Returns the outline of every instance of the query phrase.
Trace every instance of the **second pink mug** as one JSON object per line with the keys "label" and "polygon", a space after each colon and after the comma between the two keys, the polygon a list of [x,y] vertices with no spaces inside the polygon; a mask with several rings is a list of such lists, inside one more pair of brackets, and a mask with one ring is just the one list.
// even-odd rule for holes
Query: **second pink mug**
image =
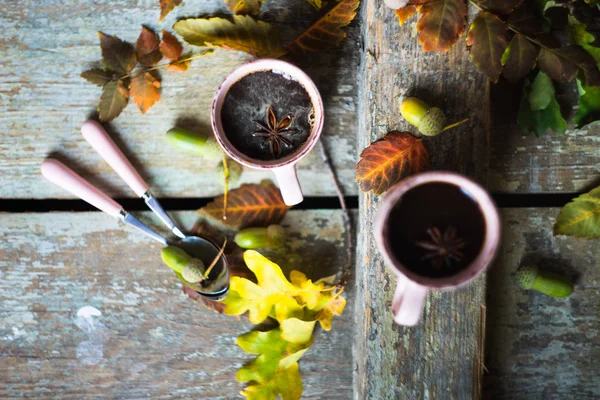
{"label": "second pink mug", "polygon": [[[401,325],[412,326],[418,322],[429,290],[452,289],[468,283],[486,270],[494,260],[500,241],[500,219],[496,206],[486,190],[471,180],[457,173],[440,171],[423,173],[412,176],[395,185],[388,191],[379,204],[374,223],[374,235],[379,251],[388,267],[397,277],[397,284],[392,304],[392,310],[395,322]],[[484,229],[482,236],[478,240],[481,244],[469,264],[449,275],[441,276],[433,276],[419,272],[420,263],[430,262],[430,257],[412,258],[419,265],[408,267],[399,260],[397,238],[393,238],[395,228],[389,224],[399,223],[395,221],[390,222],[390,216],[396,206],[400,204],[411,190],[424,185],[438,183],[452,185],[473,202],[474,206],[478,208]],[[444,239],[446,232],[428,230],[429,234],[440,240]],[[456,231],[447,233],[447,238],[461,245]],[[452,204],[447,204],[443,212],[452,215]],[[423,209],[430,206],[426,200],[415,205]],[[439,198],[444,195],[438,192],[436,202],[442,204],[446,201]],[[426,242],[418,246],[428,246]],[[455,253],[456,257],[462,253]],[[400,221],[401,224],[408,221]],[[453,261],[450,257],[447,261]],[[436,193],[431,193],[435,197]]]}
{"label": "second pink mug", "polygon": [[[228,156],[240,164],[255,169],[270,170],[275,174],[285,204],[290,206],[302,202],[303,194],[297,176],[296,165],[316,144],[322,131],[324,119],[324,110],[321,97],[314,83],[302,70],[291,64],[280,60],[268,59],[261,59],[240,66],[230,73],[218,88],[213,101],[211,118],[213,130],[217,141]],[[287,76],[301,84],[308,94],[312,103],[314,111],[314,121],[310,135],[306,141],[295,152],[274,160],[260,160],[249,157],[234,147],[228,138],[224,130],[221,113],[228,91],[236,82],[253,73],[263,71],[270,71]]]}

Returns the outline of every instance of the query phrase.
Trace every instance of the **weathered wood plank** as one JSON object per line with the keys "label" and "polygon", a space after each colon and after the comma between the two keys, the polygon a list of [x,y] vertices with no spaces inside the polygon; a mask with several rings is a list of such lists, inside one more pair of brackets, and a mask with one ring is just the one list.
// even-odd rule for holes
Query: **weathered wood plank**
{"label": "weathered wood plank", "polygon": [[[80,136],[79,127],[95,110],[101,89],[84,81],[79,75],[85,69],[99,65],[100,53],[96,31],[103,31],[134,43],[143,24],[156,29],[170,29],[177,18],[229,13],[223,0],[187,0],[161,23],[157,23],[159,12],[158,2],[104,0],[92,2],[81,0],[65,3],[51,0],[18,2],[10,0],[0,14],[0,28],[3,33],[0,39],[0,160],[0,198],[65,198],[70,195],[43,180],[39,172],[39,164],[50,154],[59,155],[78,171],[112,195],[120,197],[136,197]],[[132,104],[109,126],[111,133],[160,197],[207,197],[222,193],[222,188],[214,173],[216,163],[170,150],[163,134],[175,125],[193,128],[210,134],[210,106],[215,89],[232,69],[252,58],[244,53],[221,50],[195,61],[187,73],[163,72],[162,99],[145,116]],[[348,37],[339,48],[312,57],[301,65],[314,79],[323,96],[326,110],[326,123],[323,137],[330,145],[331,155],[347,194],[357,193],[353,183],[356,141],[357,68],[361,54],[357,49],[359,30],[355,24],[347,29]],[[278,23],[286,41],[309,26],[318,13],[304,0],[267,2],[260,18]],[[300,178],[306,195],[335,195],[318,155],[313,151],[300,165]],[[242,176],[242,182],[256,182],[263,178],[272,178],[270,173],[247,170]]]}
{"label": "weathered wood plank", "polygon": [[[552,236],[552,228],[559,209],[507,209],[502,212],[504,225],[503,246],[498,260],[488,274],[488,312],[486,345],[487,355],[485,364],[489,373],[485,378],[485,394],[491,399],[600,399],[600,321],[600,270],[598,266],[600,251],[597,241]],[[556,272],[575,281],[575,292],[568,299],[556,299],[531,291],[522,291],[513,280],[511,275],[522,263],[532,263],[547,270]]]}
{"label": "weathered wood plank", "polygon": [[[379,199],[371,194],[360,194],[360,220],[356,278],[357,286],[357,360],[356,399],[424,399],[428,398],[451,399],[471,399],[479,395],[480,375],[480,305],[484,303],[484,281],[480,279],[468,287],[452,293],[436,293],[429,296],[420,325],[414,328],[403,328],[393,324],[390,307],[396,279],[386,270],[376,249],[372,232],[372,223]],[[382,1],[363,2],[363,19],[366,52],[364,89],[359,97],[365,118],[361,121],[358,145],[363,148],[392,129],[416,131],[402,119],[398,109],[402,96],[414,95],[445,110],[452,120],[470,116],[469,123],[433,138],[426,138],[424,142],[430,153],[433,168],[460,171],[485,184],[487,175],[489,94],[487,79],[476,71],[468,59],[464,37],[447,53],[424,53],[419,46],[414,22],[399,28],[394,12],[386,7]]]}
{"label": "weathered wood plank", "polygon": [[[221,315],[189,300],[181,291],[181,286],[160,259],[160,246],[128,227],[123,227],[101,213],[48,213],[44,214],[0,214],[0,386],[0,398],[16,397],[61,398],[143,398],[190,397],[206,399],[237,399],[241,385],[235,381],[235,371],[252,357],[236,346],[235,337],[251,329],[249,321]],[[284,220],[290,239],[284,249],[269,255],[284,266],[305,271],[312,277],[322,276],[344,265],[346,252],[343,245],[344,231],[342,212],[326,211],[291,211]],[[314,345],[301,360],[305,398],[349,399],[352,391],[353,290],[347,290],[348,306],[343,316],[335,319],[331,332],[318,332]],[[74,324],[77,310],[86,305],[94,306],[104,314],[97,319],[108,329],[101,346],[83,343],[91,338]],[[198,217],[194,212],[173,213],[189,230]],[[99,364],[89,365],[81,362],[92,350],[101,352]],[[142,213],[142,217],[149,221],[149,213]]]}
{"label": "weathered wood plank", "polygon": [[[546,192],[571,192],[586,191],[600,184],[600,165],[598,161],[600,154],[599,138],[600,134],[600,124],[596,123],[579,130],[575,129],[571,122],[565,136],[558,136],[550,133],[541,138],[520,135],[517,126],[517,113],[521,96],[521,85],[513,85],[503,82],[492,89],[492,111],[490,177],[490,190],[500,192],[537,193]],[[568,115],[567,121],[571,121],[577,110],[578,99],[575,85],[557,85],[557,99],[561,105],[563,115]]]}

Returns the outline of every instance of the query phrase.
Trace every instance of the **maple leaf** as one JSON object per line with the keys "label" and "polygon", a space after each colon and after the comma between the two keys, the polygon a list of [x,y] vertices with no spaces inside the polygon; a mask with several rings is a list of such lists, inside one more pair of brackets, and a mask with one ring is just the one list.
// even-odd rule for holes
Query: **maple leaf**
{"label": "maple leaf", "polygon": [[470,56],[471,60],[476,67],[487,75],[492,82],[496,83],[502,71],[502,66],[501,59],[508,45],[508,40],[509,36],[506,30],[506,26],[502,20],[493,14],[486,12],[481,12],[474,20],[469,29],[467,36],[467,45],[470,46]]}
{"label": "maple leaf", "polygon": [[335,6],[291,43],[287,47],[288,52],[294,55],[303,55],[312,52],[325,50],[337,45],[346,37],[346,33],[342,28],[350,24],[356,15],[360,0],[340,0]]}
{"label": "maple leaf", "polygon": [[136,55],[139,62],[145,66],[152,66],[157,64],[162,59],[162,55],[159,49],[160,41],[158,35],[147,27],[142,26],[142,30],[136,42]]}
{"label": "maple leaf", "polygon": [[553,229],[554,235],[564,235],[582,238],[595,239],[600,238],[600,187],[598,187],[574,199],[562,208],[558,216]]}
{"label": "maple leaf", "polygon": [[268,57],[277,58],[283,54],[278,33],[270,24],[260,21],[255,21],[251,16],[233,15],[233,22],[223,18],[191,18],[178,21],[173,27],[178,34],[188,43],[198,46],[211,46],[242,51],[262,57]]}
{"label": "maple leaf", "polygon": [[400,26],[402,26],[417,10],[417,6],[413,6],[409,5],[402,8],[395,10],[395,13],[398,19]]}
{"label": "maple leaf", "polygon": [[381,194],[404,177],[429,169],[429,158],[426,150],[421,141],[408,133],[404,132],[392,131],[381,139],[373,143],[362,152],[357,167],[356,181],[360,183],[361,190],[365,192],[372,191],[376,194]]}
{"label": "maple leaf", "polygon": [[109,81],[103,86],[98,109],[100,121],[110,121],[117,117],[125,107],[127,105],[129,98],[129,92],[125,80],[119,80],[115,81]]}
{"label": "maple leaf", "polygon": [[110,71],[105,70],[98,68],[94,68],[83,72],[80,76],[85,79],[89,82],[96,85],[101,87],[110,81],[114,79],[114,74]]}
{"label": "maple leaf", "polygon": [[179,6],[182,2],[182,0],[159,0],[160,4],[161,13],[159,18],[159,22],[163,20],[175,7]]}
{"label": "maple leaf", "polygon": [[160,94],[159,90],[160,86],[160,81],[148,71],[137,75],[132,78],[131,85],[131,93],[137,106],[138,106],[143,115],[145,113],[160,99]]}
{"label": "maple leaf", "polygon": [[228,6],[231,11],[235,14],[244,15],[257,16],[260,10],[261,4],[264,0],[223,0]]}
{"label": "maple leaf", "polygon": [[539,48],[535,45],[522,34],[516,34],[513,37],[505,51],[502,57],[501,62],[503,66],[503,74],[510,82],[515,82],[523,78],[534,68],[539,50]]}
{"label": "maple leaf", "polygon": [[579,96],[579,105],[577,113],[574,117],[573,121],[575,122],[577,128],[581,128],[588,124],[598,120],[600,120],[600,87],[596,86],[590,86],[584,85],[579,80],[577,81]]}
{"label": "maple leaf", "polygon": [[135,66],[137,62],[135,55],[135,51],[133,47],[130,43],[123,41],[115,36],[109,36],[101,32],[98,32],[102,54],[103,62],[108,69],[117,73],[126,74],[130,72]]}
{"label": "maple leaf", "polygon": [[182,46],[176,37],[169,32],[163,29],[162,34],[162,40],[159,45],[161,53],[167,58],[173,60],[178,60],[184,50]]}
{"label": "maple leaf", "polygon": [[554,80],[563,83],[567,83],[573,80],[580,68],[585,77],[586,84],[594,86],[600,86],[600,72],[594,58],[585,50],[581,47],[576,45],[569,45],[561,48],[557,40],[550,36],[544,35],[536,39],[543,45],[538,57],[538,67]]}
{"label": "maple leaf", "polygon": [[467,9],[464,0],[441,0],[424,3],[419,9],[420,18],[417,25],[417,30],[419,33],[419,39],[424,51],[445,51],[449,50],[451,46],[455,44],[464,31],[466,20]]}
{"label": "maple leaf", "polygon": [[521,4],[525,0],[478,0],[475,2],[485,10],[498,14],[508,14]]}
{"label": "maple leaf", "polygon": [[231,190],[229,194],[227,212],[227,220],[222,220],[224,196],[219,196],[198,211],[201,214],[220,221],[229,226],[233,226],[242,229],[249,226],[266,226],[279,223],[283,218],[289,207],[284,203],[279,190],[271,181],[264,181],[259,184],[243,184],[237,189]]}

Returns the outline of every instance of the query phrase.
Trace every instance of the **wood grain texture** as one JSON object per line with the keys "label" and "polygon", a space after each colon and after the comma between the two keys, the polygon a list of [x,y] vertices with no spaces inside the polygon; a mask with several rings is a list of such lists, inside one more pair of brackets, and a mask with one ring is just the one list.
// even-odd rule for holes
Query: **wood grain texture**
{"label": "wood grain texture", "polygon": [[[390,308],[396,280],[386,269],[375,247],[372,224],[379,198],[370,194],[360,194],[358,249],[356,279],[358,300],[356,307],[357,336],[356,349],[357,372],[355,399],[470,399],[478,397],[480,382],[480,321],[485,285],[482,279],[456,292],[430,294],[420,324],[414,328],[404,328],[393,324]],[[472,177],[485,185],[487,176],[489,95],[487,79],[475,70],[468,59],[464,37],[447,53],[424,53],[418,43],[414,20],[399,28],[395,14],[380,1],[363,2],[362,13],[366,52],[366,59],[360,74],[365,78],[360,95],[362,110],[358,144],[361,149],[391,130],[417,132],[400,116],[399,107],[402,96],[415,96],[443,109],[451,119],[471,118],[468,123],[433,138],[425,138],[424,143],[430,154],[433,169],[455,170]]]}
{"label": "wood grain texture", "polygon": [[[488,274],[488,284],[487,355],[485,364],[489,373],[485,378],[485,397],[492,399],[600,399],[600,321],[600,270],[597,263],[600,258],[600,248],[597,241],[552,236],[552,228],[559,209],[507,209],[502,212],[504,226],[503,245],[499,258]],[[519,288],[510,275],[521,265],[530,263],[572,279],[575,283],[574,293],[566,299],[557,299],[532,291],[525,291]]]}
{"label": "wood grain texture", "polygon": [[[504,81],[492,88],[492,112],[490,174],[490,190],[497,192],[535,193],[554,192],[571,192],[588,191],[600,184],[600,123],[593,123],[581,129],[575,129],[572,123],[567,125],[567,133],[561,137],[550,133],[540,138],[531,135],[523,136],[519,133],[517,125],[517,113],[521,96],[521,87],[517,84],[509,84]],[[557,85],[557,100],[567,121],[571,121],[577,110],[578,98],[575,85]]]}
{"label": "wood grain texture", "polygon": [[[46,213],[42,214],[0,214],[0,386],[0,398],[21,397],[76,399],[89,398],[182,398],[227,399],[239,398],[240,385],[235,379],[236,370],[252,358],[236,345],[235,338],[253,327],[247,319],[220,315],[188,299],[181,291],[181,285],[160,259],[158,244],[100,213]],[[334,272],[345,264],[343,213],[329,211],[290,211],[283,222],[290,238],[284,249],[269,252],[269,257],[282,264],[285,270],[298,269],[315,278]],[[300,362],[306,398],[349,399],[352,392],[353,291],[349,288],[345,293],[349,303],[343,316],[336,318],[330,332],[318,331],[314,344]],[[97,307],[104,314],[97,319],[107,327],[101,350],[102,359],[95,365],[83,364],[81,351],[89,337],[75,325],[75,317],[79,308],[87,305]],[[173,213],[189,229],[199,217],[193,212]],[[148,213],[141,213],[142,218],[158,224]]]}
{"label": "wood grain texture", "polygon": [[[229,13],[223,0],[187,0],[159,24],[159,1],[94,1],[78,0],[65,3],[48,0],[23,2],[8,0],[0,14],[0,104],[0,187],[0,198],[69,198],[69,194],[42,179],[38,166],[48,154],[58,156],[111,195],[121,197],[136,197],[82,138],[78,129],[85,120],[94,115],[101,90],[80,78],[80,73],[101,63],[97,31],[113,34],[130,42],[135,42],[144,24],[156,30],[169,29],[178,18]],[[192,128],[210,135],[210,109],[213,95],[224,77],[235,67],[251,59],[249,54],[218,49],[214,54],[193,61],[190,70],[184,73],[162,71],[162,98],[147,114],[142,115],[132,102],[108,128],[113,137],[160,197],[207,197],[222,193],[222,186],[214,173],[217,162],[211,162],[170,149],[165,140],[165,132],[174,126]],[[353,182],[356,146],[357,68],[360,56],[357,46],[359,31],[357,23],[347,28],[348,36],[339,47],[298,63],[313,78],[324,99],[326,117],[323,138],[330,146],[332,158],[347,194],[357,193]],[[286,44],[311,24],[318,14],[305,0],[294,0],[285,2],[267,2],[259,18],[277,24]],[[317,153],[312,152],[299,165],[299,176],[306,195],[334,195],[335,191]],[[266,177],[273,178],[270,173],[247,170],[242,174],[242,182],[256,182]]]}

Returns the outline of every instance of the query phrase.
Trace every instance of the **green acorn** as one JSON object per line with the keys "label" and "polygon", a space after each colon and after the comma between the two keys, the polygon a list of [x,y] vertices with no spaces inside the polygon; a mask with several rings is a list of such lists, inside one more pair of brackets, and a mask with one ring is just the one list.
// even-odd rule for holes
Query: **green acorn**
{"label": "green acorn", "polygon": [[221,158],[223,154],[221,148],[214,137],[208,137],[183,128],[173,128],[166,133],[167,141],[172,147],[188,153],[202,156],[207,158],[216,160]]}
{"label": "green acorn", "polygon": [[550,296],[558,298],[564,298],[569,296],[574,290],[572,283],[565,278],[551,272],[539,270],[538,266],[526,265],[519,268],[515,275],[518,284],[525,289],[531,289]]}
{"label": "green acorn", "polygon": [[204,279],[205,266],[202,260],[192,257],[182,249],[174,246],[167,246],[161,250],[161,257],[165,264],[177,273],[182,275],[182,276],[187,282],[194,283]]}
{"label": "green acorn", "polygon": [[235,243],[239,246],[246,249],[273,248],[281,248],[285,242],[285,229],[279,225],[271,225],[267,228],[261,228],[257,227],[244,229],[237,233],[234,239]]}
{"label": "green acorn", "polygon": [[400,110],[402,115],[409,123],[418,128],[420,133],[426,136],[435,136],[443,131],[446,121],[446,117],[443,111],[436,107],[431,107],[421,100],[414,97],[408,97],[401,102]]}

